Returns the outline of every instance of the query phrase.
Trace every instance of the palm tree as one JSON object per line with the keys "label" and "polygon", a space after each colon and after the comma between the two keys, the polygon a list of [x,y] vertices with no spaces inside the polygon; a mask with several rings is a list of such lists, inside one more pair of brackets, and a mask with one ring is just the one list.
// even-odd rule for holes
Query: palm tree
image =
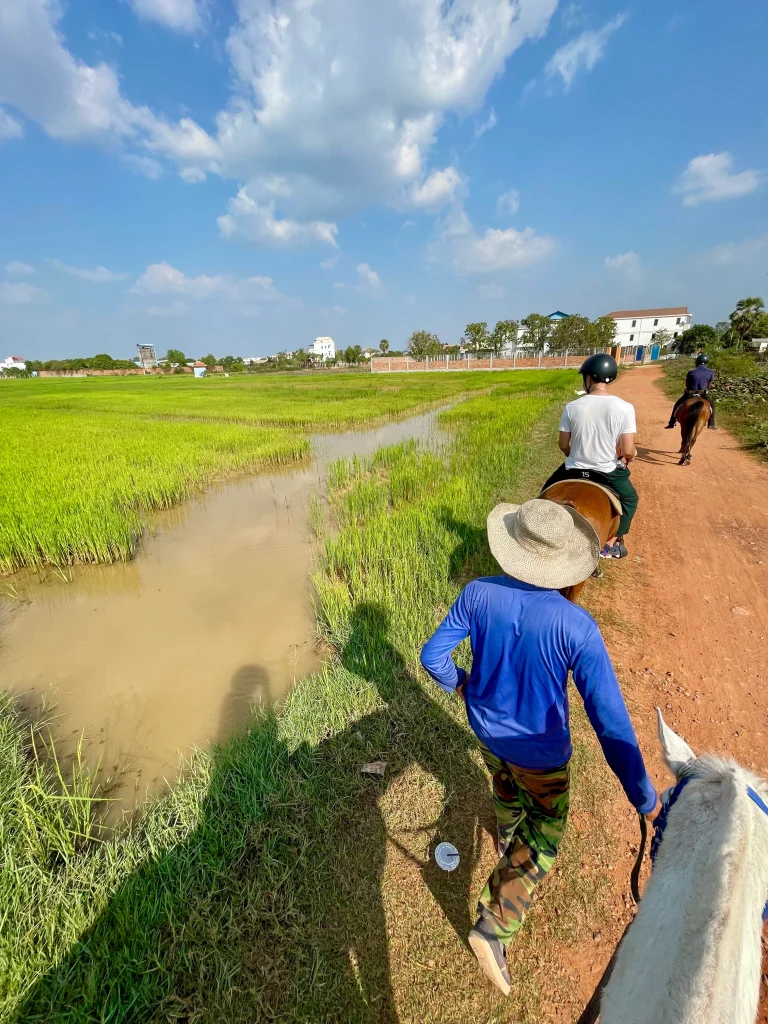
{"label": "palm tree", "polygon": [[732,340],[737,343],[734,347],[742,347],[745,341],[749,340],[752,336],[765,311],[764,301],[758,297],[748,297],[737,302],[735,310],[731,313],[730,317]]}
{"label": "palm tree", "polygon": [[386,354],[390,347],[388,339],[382,339],[379,344],[379,348],[382,353]]}

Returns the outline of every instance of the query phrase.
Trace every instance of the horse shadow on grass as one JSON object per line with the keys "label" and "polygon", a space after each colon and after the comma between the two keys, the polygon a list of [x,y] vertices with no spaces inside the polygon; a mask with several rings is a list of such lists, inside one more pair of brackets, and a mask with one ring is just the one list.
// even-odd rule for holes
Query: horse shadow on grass
{"label": "horse shadow on grass", "polygon": [[[381,890],[388,840],[404,851],[408,844],[389,834],[379,803],[388,786],[416,764],[435,777],[444,789],[443,809],[433,838],[455,842],[463,857],[458,871],[443,875],[430,857],[417,863],[436,904],[433,917],[420,923],[426,935],[439,923],[440,907],[463,942],[470,927],[470,886],[483,828],[494,828],[487,778],[472,756],[472,734],[454,719],[440,694],[433,699],[407,669],[403,659],[388,639],[389,621],[382,607],[362,603],[352,613],[349,639],[340,657],[344,668],[374,685],[384,705],[316,743],[293,744],[271,710],[254,717],[248,730],[213,748],[206,792],[197,811],[184,785],[153,806],[134,827],[133,838],[142,852],[141,865],[117,888],[90,928],[30,990],[12,1018],[16,1024],[75,1024],[171,1021],[183,1023],[259,1021],[394,1022],[398,1019],[390,974],[387,926]],[[233,679],[229,702],[236,704],[254,681],[261,686],[263,671],[253,665]],[[363,777],[360,765],[379,758],[389,762],[385,779]],[[188,822],[185,839],[153,857],[146,857],[146,835],[162,850]]]}

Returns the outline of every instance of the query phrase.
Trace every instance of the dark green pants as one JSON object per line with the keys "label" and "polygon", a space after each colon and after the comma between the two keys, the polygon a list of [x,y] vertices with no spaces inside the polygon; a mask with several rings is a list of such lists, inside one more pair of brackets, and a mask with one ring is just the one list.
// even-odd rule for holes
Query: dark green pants
{"label": "dark green pants", "polygon": [[[630,479],[630,471],[622,466],[609,473],[595,473],[595,482],[601,482],[601,477],[607,480],[620,497],[623,511],[619,521],[618,536],[623,537],[629,532],[630,525],[637,509],[639,497]],[[590,471],[582,470],[568,470],[564,462],[550,477],[543,486],[542,491],[550,485],[563,480],[590,477]]]}

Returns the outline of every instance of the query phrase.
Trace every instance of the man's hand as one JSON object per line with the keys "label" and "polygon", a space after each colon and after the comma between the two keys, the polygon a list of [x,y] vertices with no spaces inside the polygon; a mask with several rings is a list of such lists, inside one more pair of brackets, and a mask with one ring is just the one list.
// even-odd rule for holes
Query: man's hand
{"label": "man's hand", "polygon": [[650,820],[654,820],[660,813],[662,808],[662,803],[659,795],[657,793],[655,806],[651,812],[647,812],[645,816]]}
{"label": "man's hand", "polygon": [[465,687],[467,683],[463,682],[458,684],[455,690],[456,694],[464,700],[466,700]]}

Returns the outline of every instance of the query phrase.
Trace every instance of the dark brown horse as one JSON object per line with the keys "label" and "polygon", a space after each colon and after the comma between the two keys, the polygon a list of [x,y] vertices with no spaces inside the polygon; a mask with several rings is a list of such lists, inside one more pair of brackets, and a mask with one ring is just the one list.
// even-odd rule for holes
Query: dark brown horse
{"label": "dark brown horse", "polygon": [[[555,483],[542,492],[541,497],[576,509],[593,527],[597,535],[601,550],[609,538],[616,536],[620,514],[620,503],[614,494],[598,484],[587,480],[570,479]],[[565,597],[574,602],[584,585],[584,582],[565,588],[560,591]]]}
{"label": "dark brown horse", "polygon": [[681,444],[679,465],[689,465],[691,461],[691,450],[699,435],[706,426],[712,413],[712,408],[708,399],[702,395],[693,395],[685,400],[677,410],[676,419],[681,428]]}

